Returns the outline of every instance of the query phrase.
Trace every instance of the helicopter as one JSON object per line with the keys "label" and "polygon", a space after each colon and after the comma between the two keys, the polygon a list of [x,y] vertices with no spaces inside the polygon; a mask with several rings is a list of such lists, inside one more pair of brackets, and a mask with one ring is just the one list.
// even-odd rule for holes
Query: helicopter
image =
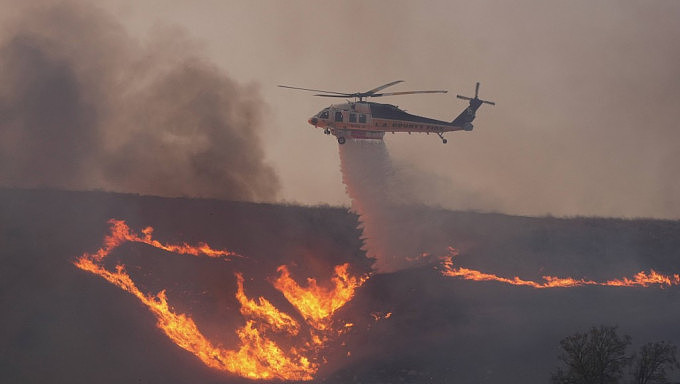
{"label": "helicopter", "polygon": [[386,132],[413,132],[436,133],[445,145],[447,140],[444,136],[445,132],[464,130],[470,132],[473,128],[472,122],[475,118],[477,109],[483,104],[495,105],[494,102],[478,99],[480,83],[476,83],[474,98],[458,95],[457,98],[469,101],[469,106],[454,119],[450,122],[410,114],[394,105],[364,101],[364,99],[387,96],[433,93],[447,93],[447,90],[432,90],[389,92],[379,92],[384,89],[403,82],[403,80],[397,80],[363,92],[346,93],[279,85],[279,87],[298,90],[317,92],[314,96],[341,98],[346,98],[348,103],[334,104],[324,109],[309,119],[308,123],[317,128],[323,128],[326,135],[335,135],[339,144],[344,144],[348,138],[382,140]]}

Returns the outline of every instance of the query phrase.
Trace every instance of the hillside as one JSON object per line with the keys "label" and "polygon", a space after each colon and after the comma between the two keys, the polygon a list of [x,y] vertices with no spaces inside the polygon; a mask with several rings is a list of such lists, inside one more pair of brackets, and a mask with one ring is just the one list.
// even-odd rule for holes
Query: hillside
{"label": "hillside", "polygon": [[[237,272],[246,277],[246,295],[267,297],[275,306],[299,319],[294,309],[271,284],[279,265],[288,265],[296,282],[315,276],[321,284],[329,279],[334,266],[348,262],[354,274],[369,273],[372,261],[365,257],[357,217],[342,208],[285,206],[201,199],[165,198],[98,192],[0,189],[0,307],[4,309],[0,331],[0,382],[120,382],[219,383],[249,382],[236,376],[205,367],[196,357],[172,343],[155,325],[156,319],[133,297],[100,278],[75,267],[73,261],[85,252],[96,252],[109,230],[108,219],[123,219],[135,232],[152,225],[154,238],[162,242],[208,243],[211,247],[231,250],[242,256],[227,261],[181,256],[142,245],[123,245],[116,256],[149,293],[165,289],[175,310],[190,314],[207,336],[227,346],[237,342],[233,330],[243,322],[235,296]],[[675,323],[679,288],[576,287],[538,290],[495,282],[477,282],[442,276],[431,263],[369,278],[336,316],[353,326],[326,346],[316,379],[330,383],[416,382],[420,383],[545,382],[556,365],[560,338],[598,324],[619,325],[621,332],[632,335],[634,344],[665,339],[680,345],[680,333]],[[537,218],[442,210],[419,206],[398,207],[409,220],[399,224],[410,247],[435,259],[453,246],[461,253],[454,262],[462,266],[502,276],[536,280],[545,275],[603,280],[619,278],[652,269],[664,273],[680,273],[680,221],[585,218]],[[391,314],[377,322],[371,314]]]}

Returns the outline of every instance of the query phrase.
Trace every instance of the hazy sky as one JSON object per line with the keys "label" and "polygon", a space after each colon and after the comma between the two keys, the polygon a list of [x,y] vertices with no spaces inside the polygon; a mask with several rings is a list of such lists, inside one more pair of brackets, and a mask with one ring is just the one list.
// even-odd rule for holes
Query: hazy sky
{"label": "hazy sky", "polygon": [[[390,90],[447,89],[450,94],[405,96],[379,99],[415,113],[450,121],[466,106],[455,94],[473,95],[475,81],[481,81],[480,97],[495,101],[498,105],[481,107],[473,132],[450,133],[444,146],[435,135],[386,135],[386,143],[391,156],[418,191],[419,200],[452,208],[530,214],[680,217],[680,133],[677,129],[680,112],[680,1],[545,1],[541,0],[499,1],[228,1],[108,0],[95,2],[141,44],[169,27],[183,30],[206,58],[242,87],[256,86],[264,105],[259,134],[266,163],[278,174],[278,200],[302,203],[349,204],[340,175],[337,142],[306,124],[307,119],[331,102],[306,93],[276,88],[278,84],[342,91],[363,91],[394,80],[407,81]],[[14,1],[1,1],[3,19],[19,12]]]}

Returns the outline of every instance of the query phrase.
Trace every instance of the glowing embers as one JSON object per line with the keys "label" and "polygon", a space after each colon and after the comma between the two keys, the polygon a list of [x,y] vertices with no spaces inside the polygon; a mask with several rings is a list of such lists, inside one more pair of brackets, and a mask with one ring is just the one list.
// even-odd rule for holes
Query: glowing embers
{"label": "glowing embers", "polygon": [[449,246],[449,256],[445,257],[442,262],[441,272],[444,276],[459,277],[467,280],[482,281],[495,281],[513,285],[523,286],[527,286],[540,289],[545,288],[572,287],[589,285],[606,286],[631,287],[646,287],[653,286],[666,287],[676,285],[680,285],[680,275],[676,274],[672,275],[666,275],[660,274],[653,270],[648,272],[640,271],[631,278],[626,277],[602,282],[582,279],[575,279],[570,277],[562,278],[551,276],[542,276],[543,281],[539,282],[528,280],[524,280],[516,276],[512,278],[501,277],[494,274],[485,273],[480,271],[459,267],[454,267],[454,258],[458,256],[458,252]]}
{"label": "glowing embers", "polygon": [[176,345],[196,355],[206,366],[254,379],[311,380],[318,369],[317,356],[332,331],[332,313],[352,299],[354,292],[367,278],[351,277],[347,272],[348,264],[337,266],[332,281],[335,287],[331,289],[321,289],[313,278],[308,279],[308,288],[303,288],[291,279],[286,266],[280,266],[279,271],[283,274],[274,282],[277,287],[311,326],[302,339],[301,345],[284,347],[275,341],[271,336],[284,335],[290,340],[301,332],[300,324],[291,316],[278,310],[272,303],[261,296],[256,300],[247,298],[244,288],[244,280],[241,274],[237,274],[237,290],[235,296],[241,306],[240,312],[247,320],[244,325],[236,330],[239,341],[238,349],[228,349],[214,344],[203,335],[189,315],[175,312],[169,304],[164,290],[155,295],[142,293],[123,266],[119,264],[112,273],[100,264],[114,249],[126,242],[141,242],[173,253],[222,257],[236,256],[233,252],[213,249],[203,242],[197,246],[164,244],[152,239],[152,227],[142,230],[143,236],[136,235],[123,221],[110,220],[111,234],[105,237],[103,246],[96,253],[85,253],[74,262],[77,267],[97,275],[137,297],[157,317],[157,325]]}

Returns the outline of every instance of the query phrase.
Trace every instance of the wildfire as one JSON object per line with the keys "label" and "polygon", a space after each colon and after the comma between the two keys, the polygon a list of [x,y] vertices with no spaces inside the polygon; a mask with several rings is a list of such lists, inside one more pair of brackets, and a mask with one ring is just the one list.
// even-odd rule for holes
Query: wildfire
{"label": "wildfire", "polygon": [[539,282],[522,279],[516,276],[512,278],[501,277],[494,274],[485,273],[477,270],[459,267],[454,267],[453,259],[458,255],[457,251],[453,248],[449,248],[450,255],[443,259],[441,272],[444,276],[455,277],[459,277],[467,280],[482,281],[495,281],[518,286],[527,286],[538,289],[564,287],[573,287],[589,285],[604,286],[633,287],[637,286],[642,287],[648,287],[654,285],[661,287],[666,287],[676,285],[680,285],[680,275],[676,274],[672,275],[664,275],[652,270],[648,273],[642,271],[638,273],[632,278],[627,277],[601,282],[591,280],[577,279],[570,277],[562,278],[551,276],[542,276],[543,281]]}
{"label": "wildfire", "polygon": [[108,222],[111,226],[111,233],[104,238],[104,246],[95,253],[88,256],[100,261],[110,254],[110,252],[125,242],[134,242],[147,244],[153,247],[173,253],[195,255],[193,256],[204,255],[209,257],[218,258],[222,257],[226,258],[239,256],[237,253],[225,250],[219,250],[213,249],[207,244],[202,242],[195,246],[192,246],[186,243],[178,244],[164,244],[152,238],[153,228],[148,226],[142,230],[143,238],[130,230],[124,221],[112,219]]}
{"label": "wildfire", "polygon": [[237,274],[238,289],[236,295],[237,299],[241,305],[241,313],[245,316],[257,317],[261,319],[276,330],[286,331],[293,335],[299,334],[299,324],[290,316],[277,310],[269,301],[262,297],[259,298],[257,302],[246,297],[243,286],[244,280],[241,274]]}
{"label": "wildfire", "polygon": [[[237,274],[237,290],[235,295],[241,306],[240,313],[248,319],[244,325],[236,330],[240,343],[237,349],[229,349],[214,344],[203,335],[190,315],[175,312],[169,305],[165,290],[155,295],[142,293],[122,265],[116,266],[115,271],[109,271],[100,264],[112,251],[125,242],[135,242],[147,244],[166,251],[183,254],[228,258],[238,254],[224,250],[217,250],[204,243],[193,246],[185,243],[178,245],[164,244],[152,239],[153,228],[149,227],[142,230],[143,237],[136,234],[121,220],[110,220],[111,233],[104,238],[103,246],[94,253],[85,253],[74,262],[77,267],[101,277],[138,298],[157,318],[157,326],[178,346],[194,354],[207,366],[253,379],[311,380],[318,369],[313,354],[329,337],[319,332],[330,326],[332,314],[353,297],[354,291],[367,279],[352,277],[347,273],[348,265],[337,266],[332,280],[335,285],[334,290],[325,290],[317,286],[314,279],[308,278],[308,288],[302,288],[291,278],[285,265],[278,268],[282,275],[276,281],[276,287],[317,331],[309,334],[310,341],[303,343],[302,347],[283,348],[265,334],[269,332],[277,332],[292,336],[300,334],[300,325],[293,317],[280,311],[265,298],[250,299],[245,295],[243,275]],[[309,306],[306,302],[317,302],[316,306]]]}
{"label": "wildfire", "polygon": [[326,330],[330,325],[329,320],[332,314],[352,298],[355,290],[364,283],[367,277],[351,277],[348,272],[349,264],[335,266],[334,275],[331,280],[334,286],[332,290],[319,286],[314,278],[307,278],[307,288],[300,286],[296,281],[292,279],[286,266],[280,266],[277,271],[281,274],[274,282],[274,287],[283,293],[287,300],[292,303],[309,324],[319,330]]}

